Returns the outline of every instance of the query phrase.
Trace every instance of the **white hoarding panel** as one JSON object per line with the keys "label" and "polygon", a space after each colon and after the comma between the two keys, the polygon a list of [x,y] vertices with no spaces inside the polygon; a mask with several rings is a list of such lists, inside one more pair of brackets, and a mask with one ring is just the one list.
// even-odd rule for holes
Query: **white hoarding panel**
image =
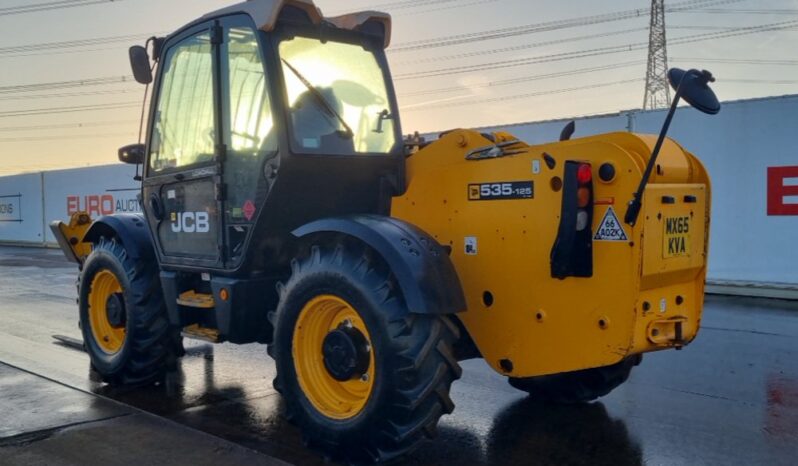
{"label": "white hoarding panel", "polygon": [[34,173],[4,177],[0,177],[0,241],[36,243],[41,244],[44,240],[44,236],[42,220],[42,208],[41,173]]}
{"label": "white hoarding panel", "polygon": [[[53,171],[44,173],[45,220],[47,224],[54,220],[68,220],[72,213],[85,210],[95,219],[101,216],[119,213],[141,212],[141,207],[138,198],[140,191],[140,183],[134,180],[135,167],[130,165],[117,164],[113,165],[77,169]],[[56,241],[48,228],[46,239],[50,243]]]}
{"label": "white hoarding panel", "polygon": [[[708,116],[689,108],[680,108],[673,122],[670,136],[696,155],[706,165],[712,181],[712,225],[710,243],[709,278],[714,281],[741,281],[798,284],[798,145],[795,132],[798,127],[798,96],[726,103],[718,115]],[[637,132],[658,133],[666,112],[647,112],[636,115],[635,126]]]}
{"label": "white hoarding panel", "polygon": [[[669,135],[699,157],[707,167],[713,182],[712,231],[710,241],[709,279],[713,281],[748,282],[759,284],[782,284],[793,287],[798,286],[798,249],[795,245],[798,234],[798,145],[795,141],[795,130],[798,126],[798,95],[726,103],[718,116],[708,116],[686,107],[679,109]],[[0,241],[39,243],[55,241],[47,226],[52,220],[67,220],[75,211],[88,211],[94,218],[115,213],[140,212],[139,195],[140,183],[134,180],[135,166],[115,164],[106,166],[49,172],[0,178]],[[665,117],[665,111],[631,112],[577,119],[575,138],[606,132],[623,131],[657,134]],[[479,129],[483,131],[506,131],[531,144],[541,144],[557,140],[568,119]]]}

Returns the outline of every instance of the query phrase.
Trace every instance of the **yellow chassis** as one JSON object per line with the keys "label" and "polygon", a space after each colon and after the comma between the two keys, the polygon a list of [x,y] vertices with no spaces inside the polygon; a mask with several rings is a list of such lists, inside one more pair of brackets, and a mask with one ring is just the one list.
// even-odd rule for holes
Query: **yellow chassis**
{"label": "yellow chassis", "polygon": [[[558,231],[562,193],[555,190],[567,159],[592,163],[595,201],[592,231],[596,229],[610,207],[621,220],[641,178],[656,139],[652,136],[617,133],[531,147],[502,132],[494,135],[495,142],[472,130],[459,130],[447,134],[408,158],[409,188],[405,196],[393,200],[392,215],[417,225],[453,249],[451,254],[468,302],[468,311],[458,315],[486,361],[498,372],[519,378],[611,365],[630,355],[682,346],[696,337],[702,311],[709,223],[710,181],[702,163],[671,140],[666,140],[645,195],[640,219],[634,227],[623,225],[627,241],[593,241],[593,277],[556,279],[550,273],[550,253]],[[534,182],[534,199],[478,201],[469,198],[469,184],[527,181]],[[687,241],[682,255],[668,257],[665,221],[689,217],[690,232],[677,239]],[[496,144],[504,145],[504,156],[467,161],[468,152]],[[596,174],[599,165],[609,162],[616,167],[615,179],[602,183]],[[549,169],[543,155],[553,158],[557,165]],[[673,205],[661,202],[664,197],[677,199]],[[466,254],[466,241],[477,250]],[[681,202],[688,196],[695,202]]]}

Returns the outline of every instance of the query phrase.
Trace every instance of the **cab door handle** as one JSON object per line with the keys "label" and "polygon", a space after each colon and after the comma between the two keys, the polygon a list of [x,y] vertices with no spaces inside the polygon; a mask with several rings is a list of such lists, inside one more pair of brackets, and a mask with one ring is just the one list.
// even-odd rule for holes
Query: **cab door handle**
{"label": "cab door handle", "polygon": [[153,216],[159,221],[163,219],[163,206],[159,196],[156,193],[151,194],[149,202]]}

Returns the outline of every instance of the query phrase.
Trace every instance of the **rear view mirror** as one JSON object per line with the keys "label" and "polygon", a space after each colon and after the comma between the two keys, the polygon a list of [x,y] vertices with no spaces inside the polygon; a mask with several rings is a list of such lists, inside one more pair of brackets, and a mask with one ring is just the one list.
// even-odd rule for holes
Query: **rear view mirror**
{"label": "rear view mirror", "polygon": [[118,152],[118,157],[121,162],[129,164],[142,164],[144,161],[146,150],[144,144],[133,144],[120,148]]}
{"label": "rear view mirror", "polygon": [[707,114],[714,115],[720,111],[721,105],[716,95],[709,86],[709,82],[714,82],[715,80],[711,73],[705,70],[704,71],[692,70],[686,71],[676,68],[672,68],[668,73],[668,79],[672,87],[681,94],[681,98],[688,102],[691,106],[700,111]]}
{"label": "rear view mirror", "polygon": [[150,84],[153,80],[149,56],[145,47],[139,46],[132,46],[129,50],[129,54],[131,66],[135,80],[141,84]]}

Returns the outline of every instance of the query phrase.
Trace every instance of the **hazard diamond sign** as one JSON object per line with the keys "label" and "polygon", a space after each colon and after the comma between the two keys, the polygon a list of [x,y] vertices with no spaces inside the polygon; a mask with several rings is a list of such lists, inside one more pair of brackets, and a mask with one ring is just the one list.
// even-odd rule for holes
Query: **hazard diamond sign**
{"label": "hazard diamond sign", "polygon": [[596,241],[627,241],[628,238],[620,221],[615,213],[614,209],[610,206],[605,214],[601,223],[598,228],[596,233],[593,239]]}
{"label": "hazard diamond sign", "polygon": [[247,200],[243,206],[242,211],[245,217],[248,221],[252,220],[256,211],[256,208],[254,204],[251,200]]}

